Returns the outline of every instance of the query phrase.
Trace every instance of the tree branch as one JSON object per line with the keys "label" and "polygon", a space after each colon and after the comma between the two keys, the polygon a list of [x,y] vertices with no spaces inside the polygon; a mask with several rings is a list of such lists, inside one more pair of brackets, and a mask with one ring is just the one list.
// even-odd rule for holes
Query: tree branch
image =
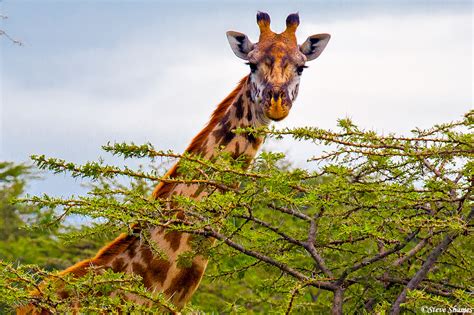
{"label": "tree branch", "polygon": [[204,229],[206,230],[196,231],[190,231],[190,233],[200,234],[209,237],[213,237],[223,242],[229,246],[247,255],[258,259],[271,265],[276,267],[286,273],[292,276],[301,281],[307,282],[311,285],[327,290],[334,291],[337,287],[333,284],[329,282],[325,281],[314,281],[298,271],[292,268],[261,253],[250,250],[245,248],[240,244],[236,243],[228,238],[224,235],[213,230],[209,228]]}
{"label": "tree branch", "polygon": [[317,251],[317,250],[314,245],[316,236],[316,223],[313,219],[310,223],[310,229],[308,234],[308,238],[307,242],[303,244],[304,248],[308,251],[315,261],[318,267],[327,277],[332,278],[333,278],[333,274],[326,266],[324,260]]}
{"label": "tree branch", "polygon": [[412,257],[417,253],[427,244],[429,237],[422,239],[420,242],[403,256],[396,260],[393,264],[393,266],[399,266],[403,264],[404,262]]}
{"label": "tree branch", "polygon": [[[408,283],[399,295],[393,305],[390,311],[390,315],[396,315],[400,314],[401,308],[401,304],[405,302],[408,290],[412,290],[417,288],[420,283],[426,276],[429,271],[433,266],[439,257],[459,234],[460,233],[455,233],[446,235],[442,242],[437,245],[434,250],[430,253],[428,257],[421,267],[414,276]],[[468,223],[472,218],[474,214],[474,206],[473,206],[466,220]]]}
{"label": "tree branch", "polygon": [[333,304],[332,310],[331,313],[333,315],[342,315],[343,313],[343,299],[344,289],[340,287],[334,291]]}
{"label": "tree branch", "polygon": [[394,253],[399,251],[403,248],[418,234],[419,230],[419,228],[412,233],[408,235],[405,239],[405,241],[398,244],[391,249],[386,251],[382,253],[380,253],[371,258],[365,259],[351,267],[345,270],[338,280],[338,283],[342,283],[347,276],[349,274],[368,265],[378,261]]}

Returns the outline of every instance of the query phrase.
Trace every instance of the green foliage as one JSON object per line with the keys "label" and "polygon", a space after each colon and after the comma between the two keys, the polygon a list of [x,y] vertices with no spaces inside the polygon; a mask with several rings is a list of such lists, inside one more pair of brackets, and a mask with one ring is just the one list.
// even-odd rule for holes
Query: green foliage
{"label": "green foliage", "polygon": [[[67,249],[61,255],[51,250],[60,243],[54,234],[78,245],[86,239],[97,240],[124,231],[132,234],[132,226],[142,226],[142,240],[156,247],[146,234],[146,227],[161,226],[195,235],[191,250],[178,256],[180,266],[187,266],[197,254],[210,259],[206,277],[185,312],[198,311],[224,313],[293,313],[298,314],[331,313],[396,313],[403,309],[418,314],[422,306],[473,307],[472,290],[472,234],[474,166],[474,138],[472,131],[474,113],[470,112],[459,122],[438,125],[426,130],[414,129],[412,136],[381,135],[360,129],[348,119],[340,120],[338,131],[311,128],[240,130],[235,132],[250,132],[276,138],[288,137],[308,143],[308,153],[314,145],[326,147],[325,154],[310,157],[306,168],[293,168],[282,153],[262,152],[247,170],[243,159],[235,161],[229,154],[222,153],[211,161],[195,156],[155,150],[150,144],[140,145],[120,143],[103,146],[105,151],[127,158],[149,159],[150,163],[179,161],[179,177],[163,178],[163,168],[131,168],[105,164],[101,161],[78,165],[58,159],[32,156],[38,168],[92,180],[90,192],[80,197],[56,198],[45,195],[24,198],[22,208],[35,209],[27,219],[45,229],[28,233],[39,233],[53,244],[41,243],[49,258],[76,254]],[[79,295],[84,312],[121,308],[125,311],[144,310],[142,306],[127,302],[119,295],[96,295],[117,290],[143,295],[153,302],[147,312],[172,308],[161,296],[146,292],[136,277],[107,273],[92,273],[81,279],[65,279],[69,289]],[[31,301],[29,294],[39,279],[59,277],[35,266],[19,266],[3,263],[5,270],[0,275],[0,291],[9,305]],[[183,196],[173,196],[173,208],[186,210],[186,218],[177,218],[163,202],[149,199],[150,189],[159,181],[197,185],[209,194],[199,201]],[[65,218],[81,215],[91,220],[91,225],[70,231],[64,224]],[[66,304],[57,301],[52,288],[41,303],[60,311]],[[11,256],[1,256],[6,261],[17,261],[19,253],[13,251]],[[18,215],[10,218],[18,225],[26,220]],[[156,255],[164,255],[159,248],[153,248]],[[23,261],[44,266],[42,261]],[[0,253],[8,247],[2,243]],[[34,238],[35,234],[21,236]],[[22,191],[17,189],[14,198]]]}
{"label": "green foliage", "polygon": [[[79,259],[88,257],[94,253],[99,245],[89,240],[75,240],[74,244],[66,244],[57,238],[65,232],[76,232],[77,228],[70,226],[61,226],[54,223],[55,217],[54,206],[41,208],[35,206],[15,201],[22,195],[27,181],[38,178],[31,166],[17,165],[10,162],[1,162],[0,168],[0,259],[21,264],[36,264],[48,270],[62,269],[67,267]],[[25,222],[32,225],[41,225],[41,229],[25,226]],[[53,200],[46,196],[48,200]]]}
{"label": "green foliage", "polygon": [[[99,272],[91,272],[80,278],[74,280],[70,276],[61,276],[49,273],[33,265],[25,265],[14,268],[11,264],[1,263],[0,276],[0,293],[5,298],[4,302],[10,305],[19,305],[18,301],[28,301],[35,302],[40,307],[52,313],[70,313],[72,306],[80,302],[80,313],[115,313],[119,309],[128,313],[141,313],[152,314],[169,310],[175,310],[174,306],[168,303],[162,295],[147,291],[143,285],[139,277],[129,274],[115,273],[110,270]],[[124,295],[133,295],[151,303],[143,305],[124,300]],[[44,285],[37,285],[38,279],[44,279],[46,276],[56,281],[51,281]],[[68,295],[58,295],[57,291],[67,291]],[[33,290],[29,291],[23,290],[25,286]],[[38,299],[38,292],[41,292],[41,299]]]}

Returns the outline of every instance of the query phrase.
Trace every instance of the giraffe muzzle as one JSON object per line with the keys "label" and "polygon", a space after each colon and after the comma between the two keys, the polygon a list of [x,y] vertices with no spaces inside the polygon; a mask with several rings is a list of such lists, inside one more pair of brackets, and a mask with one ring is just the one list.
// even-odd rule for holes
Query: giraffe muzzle
{"label": "giraffe muzzle", "polygon": [[288,100],[286,94],[282,91],[269,91],[267,95],[267,99],[265,103],[265,113],[268,118],[275,121],[279,121],[285,118],[288,114],[292,104]]}

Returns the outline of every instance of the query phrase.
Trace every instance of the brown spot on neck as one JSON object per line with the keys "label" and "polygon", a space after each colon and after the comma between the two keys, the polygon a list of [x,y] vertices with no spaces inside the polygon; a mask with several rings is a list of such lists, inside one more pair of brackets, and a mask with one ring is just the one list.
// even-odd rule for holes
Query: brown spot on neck
{"label": "brown spot on neck", "polygon": [[192,267],[179,269],[180,270],[176,276],[172,281],[169,287],[165,291],[166,296],[172,296],[172,300],[174,303],[178,302],[190,292],[193,292],[199,283],[202,277],[205,269],[194,261],[191,266]]}
{"label": "brown spot on neck", "polygon": [[174,251],[175,251],[179,248],[182,235],[182,232],[174,231],[170,231],[165,233],[164,238],[169,244],[171,249]]}
{"label": "brown spot on neck", "polygon": [[147,274],[146,266],[138,262],[133,262],[132,265],[132,269],[134,273],[141,276],[143,280],[144,286],[149,289],[152,287],[152,282],[150,278]]}
{"label": "brown spot on neck", "polygon": [[237,142],[236,141],[234,151],[232,156],[233,156],[234,159],[237,159],[240,155],[241,154],[240,149],[240,144],[241,143]]}
{"label": "brown spot on neck", "polygon": [[123,272],[125,269],[127,265],[126,266],[125,262],[123,258],[118,258],[114,260],[112,264],[112,270],[115,272]]}
{"label": "brown spot on neck", "polygon": [[163,284],[167,277],[171,262],[168,261],[159,257],[155,257],[152,252],[148,245],[144,244],[141,249],[142,263],[132,263],[133,272],[137,273],[143,277],[144,283],[147,288],[152,288],[154,283],[158,283]]}

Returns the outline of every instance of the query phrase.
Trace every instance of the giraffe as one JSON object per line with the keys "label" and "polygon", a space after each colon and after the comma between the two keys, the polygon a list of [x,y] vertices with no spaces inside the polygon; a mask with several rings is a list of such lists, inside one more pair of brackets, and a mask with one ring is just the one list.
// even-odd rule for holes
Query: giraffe
{"label": "giraffe", "polygon": [[[272,121],[279,121],[286,118],[298,93],[300,79],[306,62],[317,58],[325,48],[330,38],[330,34],[320,34],[309,36],[303,44],[298,45],[295,32],[299,24],[299,13],[290,14],[286,20],[286,29],[281,33],[274,33],[270,28],[270,16],[263,12],[257,12],[257,23],[260,30],[259,41],[253,44],[245,34],[233,31],[227,32],[227,38],[235,56],[247,61],[251,72],[241,80],[236,87],[214,110],[208,123],[192,140],[185,152],[194,155],[199,155],[206,159],[212,159],[218,150],[229,152],[234,158],[243,157],[249,164],[264,140],[263,136],[256,136],[252,134],[236,134],[231,131],[239,127],[259,127],[268,125]],[[116,272],[133,273],[141,276],[146,289],[162,292],[179,310],[188,302],[199,285],[208,264],[207,258],[198,255],[192,259],[191,266],[181,267],[177,262],[179,255],[190,250],[193,236],[189,233],[168,230],[161,227],[151,227],[149,231],[150,238],[166,254],[166,258],[155,257],[147,242],[142,241],[137,233],[131,235],[123,234],[101,249],[93,258],[82,261],[63,271],[62,275],[71,274],[77,277],[83,276],[90,266],[109,268]],[[160,200],[168,199],[174,195],[183,195],[199,200],[208,192],[197,184],[172,183],[161,181],[152,192],[152,198]],[[178,162],[166,173],[165,177],[172,178],[179,176]],[[186,218],[186,210],[176,213],[179,218]],[[127,297],[140,303],[146,303],[138,297]],[[18,314],[26,313],[19,310]]]}

